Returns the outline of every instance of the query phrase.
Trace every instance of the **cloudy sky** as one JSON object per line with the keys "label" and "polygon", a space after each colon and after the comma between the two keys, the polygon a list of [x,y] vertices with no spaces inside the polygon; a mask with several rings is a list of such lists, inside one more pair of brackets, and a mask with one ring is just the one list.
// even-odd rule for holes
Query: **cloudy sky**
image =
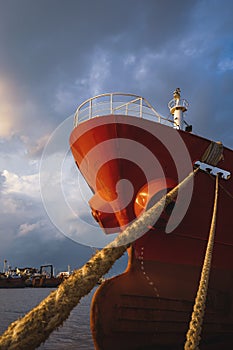
{"label": "cloudy sky", "polygon": [[[35,265],[52,262],[56,267],[79,266],[90,254],[89,246],[101,245],[99,238],[103,236],[90,216],[87,201],[90,195],[73,163],[68,144],[69,134],[72,130],[73,114],[78,105],[86,99],[100,93],[119,91],[143,95],[163,116],[168,116],[167,102],[171,99],[173,90],[180,86],[183,96],[191,103],[186,120],[193,125],[193,132],[220,142],[229,147],[233,147],[233,125],[232,108],[233,86],[233,2],[226,0],[176,0],[116,0],[0,0],[0,216],[0,271],[6,258],[12,266]],[[62,188],[62,199],[58,195],[57,188]]]}

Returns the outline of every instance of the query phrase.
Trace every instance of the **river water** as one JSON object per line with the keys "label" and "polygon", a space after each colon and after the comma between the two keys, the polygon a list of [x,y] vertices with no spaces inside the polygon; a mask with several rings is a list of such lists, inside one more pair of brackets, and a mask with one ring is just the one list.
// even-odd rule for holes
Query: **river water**
{"label": "river water", "polygon": [[[51,334],[48,340],[37,349],[42,350],[94,350],[89,323],[90,305],[94,290],[89,295],[81,299],[80,303],[73,309],[69,317],[64,324]],[[12,322],[23,316],[34,307],[50,293],[55,289],[45,288],[24,288],[20,289],[0,289],[0,334],[2,334]]]}

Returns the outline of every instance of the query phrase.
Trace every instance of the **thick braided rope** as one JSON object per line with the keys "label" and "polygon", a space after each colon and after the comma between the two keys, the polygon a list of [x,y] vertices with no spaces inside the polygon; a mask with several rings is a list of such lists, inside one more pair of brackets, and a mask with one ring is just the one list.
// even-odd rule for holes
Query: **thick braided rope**
{"label": "thick braided rope", "polygon": [[223,145],[221,142],[217,142],[211,141],[211,142],[206,150],[203,155],[201,159],[202,162],[215,166],[217,165],[219,161],[223,159]]}
{"label": "thick braided rope", "polygon": [[122,246],[115,248],[104,248],[93,257],[81,268],[77,270],[54,291],[37,306],[22,318],[12,323],[0,338],[0,350],[28,350],[35,349],[48,338],[52,331],[58,328],[68,317],[72,309],[79,303],[80,299],[91,291],[98,281],[100,276],[106,274],[113,264],[125,251],[126,247]]}
{"label": "thick braided rope", "polygon": [[109,244],[109,246],[124,245],[134,241],[140,237],[141,237],[142,233],[148,231],[148,227],[151,227],[156,222],[160,215],[162,210],[165,208],[174,200],[178,193],[178,191],[185,187],[193,177],[200,168],[197,168],[193,171],[183,180],[167,194],[166,194],[153,206],[142,215],[135,221],[125,229],[122,233],[118,235],[114,241]]}
{"label": "thick braided rope", "polygon": [[68,317],[72,309],[79,303],[80,299],[91,291],[101,277],[108,272],[116,260],[122,256],[129,244],[141,236],[143,232],[148,231],[148,226],[152,226],[156,221],[160,215],[162,209],[166,207],[177,195],[178,191],[185,186],[191,180],[198,169],[198,168],[192,172],[179,184],[131,225],[126,228],[116,239],[100,251],[93,257],[81,268],[77,270],[43,301],[22,318],[12,323],[0,338],[0,350],[32,350],[36,348],[49,337],[53,330],[57,329]]}
{"label": "thick braided rope", "polygon": [[206,301],[208,289],[208,285],[211,268],[211,263],[214,243],[216,223],[217,210],[218,192],[218,185],[219,181],[217,175],[216,179],[215,198],[212,218],[207,247],[204,261],[200,279],[199,286],[197,293],[189,327],[189,329],[186,335],[186,342],[184,348],[186,350],[199,350],[199,344],[201,337],[200,338],[201,333],[205,310],[206,305]]}

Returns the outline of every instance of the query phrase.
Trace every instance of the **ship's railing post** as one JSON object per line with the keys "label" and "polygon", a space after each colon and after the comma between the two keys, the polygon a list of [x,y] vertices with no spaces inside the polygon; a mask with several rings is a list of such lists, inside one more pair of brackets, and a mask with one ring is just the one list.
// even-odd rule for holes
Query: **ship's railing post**
{"label": "ship's railing post", "polygon": [[126,104],[126,112],[125,114],[127,117],[128,113],[128,104]]}
{"label": "ship's railing post", "polygon": [[140,99],[140,118],[142,118],[143,107],[143,103],[142,105],[143,101],[142,96]]}
{"label": "ship's railing post", "polygon": [[92,99],[90,99],[89,106],[89,119],[93,118],[92,117]]}
{"label": "ship's railing post", "polygon": [[78,123],[77,118],[78,116],[77,111],[74,116],[74,127],[76,127]]}
{"label": "ship's railing post", "polygon": [[111,92],[110,97],[110,113],[113,114],[113,95]]}

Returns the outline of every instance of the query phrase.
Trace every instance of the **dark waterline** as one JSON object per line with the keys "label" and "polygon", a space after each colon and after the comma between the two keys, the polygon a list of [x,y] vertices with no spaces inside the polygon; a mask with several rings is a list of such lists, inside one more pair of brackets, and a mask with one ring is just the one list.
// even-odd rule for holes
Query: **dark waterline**
{"label": "dark waterline", "polygon": [[[68,319],[60,328],[52,333],[47,341],[37,349],[41,350],[94,350],[93,342],[90,331],[89,319],[91,298],[92,298],[94,291],[92,291],[89,295],[81,299],[80,303],[73,309]],[[39,304],[41,300],[48,296],[50,292],[54,290],[50,288],[35,288],[23,288],[21,289],[0,289],[0,320],[1,318],[0,327],[0,334],[2,334],[12,322],[23,316],[34,307]]]}

